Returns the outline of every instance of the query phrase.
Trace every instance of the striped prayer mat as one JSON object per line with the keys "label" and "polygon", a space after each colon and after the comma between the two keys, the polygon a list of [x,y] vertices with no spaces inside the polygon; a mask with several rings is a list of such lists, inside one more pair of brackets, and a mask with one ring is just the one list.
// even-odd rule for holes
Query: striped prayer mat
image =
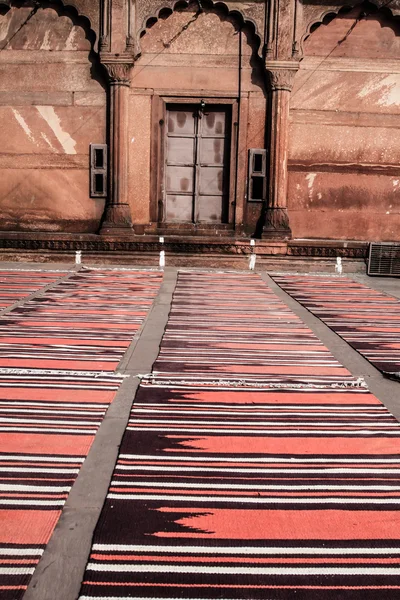
{"label": "striped prayer mat", "polygon": [[284,379],[293,383],[349,383],[354,380],[349,371],[340,365],[309,328],[291,311],[277,297],[257,275],[241,274],[198,273],[180,273],[172,307],[159,355],[153,367],[158,380],[176,381],[176,371],[179,378],[207,381],[217,383],[245,381],[278,382]]}
{"label": "striped prayer mat", "polygon": [[113,372],[146,316],[161,284],[162,274],[152,271],[83,270],[45,293],[42,297],[32,300],[0,318],[0,594],[1,600],[17,600],[21,598],[55,526],[72,485],[87,454],[104,416],[123,379]]}
{"label": "striped prayer mat", "polygon": [[55,282],[60,278],[68,274],[67,272],[53,271],[42,271],[0,270],[0,309],[6,308],[35,292],[39,291],[43,287]]}
{"label": "striped prayer mat", "polygon": [[[180,274],[170,318],[157,365],[165,370],[142,381],[129,421],[105,504],[97,529],[79,600],[258,599],[262,600],[313,599],[398,599],[400,587],[400,428],[396,420],[363,385],[343,373],[326,350],[255,275]],[[252,379],[251,365],[266,366]],[[194,289],[196,279],[201,281],[197,296]],[[221,377],[221,381],[211,381],[210,373]],[[324,358],[314,356],[314,345]],[[247,304],[252,318],[245,317]],[[241,379],[233,380],[237,369]],[[253,344],[255,356],[249,356]]]}
{"label": "striped prayer mat", "polygon": [[400,379],[400,300],[377,291],[373,290],[366,286],[346,278],[282,276],[275,276],[274,279],[278,285],[320,319],[384,374],[393,378]]}
{"label": "striped prayer mat", "polygon": [[101,371],[114,371],[141,325],[160,287],[163,274],[153,271],[83,270],[50,290],[44,296],[32,300],[0,318],[0,368],[24,368]]}
{"label": "striped prayer mat", "polygon": [[89,450],[101,421],[123,378],[113,376],[81,377],[56,374],[52,376],[0,375],[0,596],[2,600],[17,600],[21,598],[57,522],[72,485]]}

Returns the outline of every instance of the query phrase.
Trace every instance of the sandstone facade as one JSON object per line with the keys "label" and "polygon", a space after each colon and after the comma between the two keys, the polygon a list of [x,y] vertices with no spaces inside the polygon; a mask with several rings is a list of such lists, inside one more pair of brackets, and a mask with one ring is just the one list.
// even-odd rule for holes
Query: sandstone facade
{"label": "sandstone facade", "polygon": [[[201,0],[180,3],[169,0],[72,0],[67,3],[3,1],[0,11],[0,228],[1,232],[91,234],[124,239],[163,233],[240,237],[254,235],[272,240],[303,239],[365,241],[400,241],[400,1],[351,4],[351,8],[342,2],[285,0],[208,2]],[[108,177],[104,193],[94,193],[90,145],[107,148]]]}

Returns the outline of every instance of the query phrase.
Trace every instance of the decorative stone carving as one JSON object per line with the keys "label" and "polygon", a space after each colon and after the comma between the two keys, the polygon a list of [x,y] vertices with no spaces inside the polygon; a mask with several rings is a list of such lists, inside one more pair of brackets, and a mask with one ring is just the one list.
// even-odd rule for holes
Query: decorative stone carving
{"label": "decorative stone carving", "polygon": [[106,70],[110,85],[120,85],[130,87],[130,81],[131,71],[134,65],[134,57],[129,53],[123,55],[107,54],[101,53],[101,62]]}
{"label": "decorative stone carving", "polygon": [[294,81],[294,74],[292,71],[282,70],[278,70],[268,71],[270,87],[273,91],[278,90],[286,90],[290,92],[292,89]]}
{"label": "decorative stone carving", "polygon": [[291,92],[294,82],[294,78],[298,70],[300,64],[296,61],[265,61],[265,66],[269,80],[271,91],[284,90]]}
{"label": "decorative stone carving", "polygon": [[[120,239],[109,240],[100,238],[91,240],[79,239],[57,239],[57,235],[52,239],[34,239],[28,234],[21,234],[20,238],[0,238],[0,250],[9,250],[74,252],[78,250],[85,252],[121,252],[140,253],[144,252],[158,254],[160,250],[160,245],[158,241],[151,241]],[[317,244],[289,242],[287,248],[281,253],[290,256],[302,258],[326,258],[334,260],[338,256],[348,259],[359,260],[366,260],[368,253],[368,243],[363,243],[354,247],[344,247],[340,245],[326,246],[323,242]],[[168,252],[178,254],[242,255],[249,255],[250,248],[221,242],[211,243],[191,243],[186,240],[171,242],[167,240],[162,247]],[[264,256],[275,254],[275,252],[265,251]]]}

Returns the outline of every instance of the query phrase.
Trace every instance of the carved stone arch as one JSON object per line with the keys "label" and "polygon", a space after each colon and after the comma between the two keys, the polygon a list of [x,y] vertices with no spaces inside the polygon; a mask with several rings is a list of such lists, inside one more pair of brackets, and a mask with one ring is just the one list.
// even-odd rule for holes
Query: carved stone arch
{"label": "carved stone arch", "polygon": [[[79,11],[79,0],[68,0],[68,3],[61,0],[35,0],[23,2],[20,0],[0,0],[0,15],[5,14],[12,8],[31,7],[36,14],[40,9],[54,9],[59,17],[68,17],[74,26],[80,27],[84,32],[86,38],[90,44],[90,51],[88,57],[91,67],[91,77],[96,80],[105,88],[106,84],[105,76],[99,60],[98,45],[99,37],[98,32],[94,29],[90,18]],[[1,13],[2,6],[7,9]]]}
{"label": "carved stone arch", "polygon": [[36,12],[41,9],[51,8],[56,11],[59,16],[65,16],[69,17],[74,25],[79,26],[84,30],[86,37],[91,44],[91,51],[95,52],[99,36],[98,18],[93,18],[95,14],[89,15],[82,12],[81,7],[82,2],[78,0],[68,0],[68,3],[63,0],[38,0],[23,2],[19,0],[0,0],[0,10],[5,8],[2,13],[4,14],[13,7],[17,8],[33,6],[31,7]]}
{"label": "carved stone arch", "polygon": [[308,22],[304,23],[303,31],[300,40],[300,56],[304,56],[304,43],[317,27],[323,24],[327,24],[341,14],[344,14],[359,6],[365,6],[367,11],[368,6],[376,8],[376,13],[380,12],[387,15],[391,18],[398,20],[400,16],[393,13],[394,12],[387,3],[382,4],[379,0],[358,0],[338,7],[321,10],[321,11],[318,15],[314,15]]}
{"label": "carved stone arch", "polygon": [[140,28],[137,33],[137,54],[135,58],[139,58],[141,54],[141,49],[140,40],[146,33],[160,18],[167,17],[176,10],[197,6],[200,13],[205,9],[219,11],[223,12],[225,15],[235,19],[241,27],[248,27],[253,38],[258,46],[257,53],[260,58],[262,58],[262,35],[256,22],[251,18],[246,15],[239,9],[231,9],[226,2],[208,0],[204,1],[198,0],[175,0],[172,2],[164,2],[154,14],[145,17]]}

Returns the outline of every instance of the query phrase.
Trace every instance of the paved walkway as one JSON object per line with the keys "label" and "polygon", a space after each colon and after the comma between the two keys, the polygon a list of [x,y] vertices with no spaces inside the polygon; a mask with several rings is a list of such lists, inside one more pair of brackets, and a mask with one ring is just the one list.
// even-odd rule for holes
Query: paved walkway
{"label": "paved walkway", "polygon": [[[86,565],[90,550],[94,529],[103,506],[134,396],[139,383],[138,375],[149,373],[156,358],[157,382],[151,377],[147,382],[147,396],[152,385],[170,386],[171,377],[174,383],[192,378],[197,386],[200,379],[232,379],[248,380],[258,385],[273,385],[284,380],[284,385],[308,381],[313,383],[332,384],[328,377],[335,376],[341,384],[364,377],[370,390],[399,418],[398,383],[384,379],[380,373],[316,318],[283,292],[267,275],[262,274],[265,284],[257,275],[241,274],[180,274],[180,286],[176,291],[177,269],[166,269],[159,293],[143,324],[140,335],[136,335],[121,361],[117,370],[124,380],[98,431],[94,442],[69,495],[57,526],[34,573],[23,600],[74,600],[78,597]],[[184,581],[180,577],[172,597],[220,597],[221,582],[216,582],[218,595],[194,594],[193,590],[186,596]],[[269,339],[275,335],[274,348],[264,347],[261,321],[266,324],[266,318],[277,331],[269,331]],[[144,593],[144,584],[134,597],[159,597],[154,594],[156,581],[147,568],[147,581],[154,581],[150,590]],[[258,593],[247,590],[245,597],[265,597],[265,582],[261,585],[256,571]],[[285,342],[282,338],[282,331],[289,326],[295,324],[295,336]],[[305,342],[309,352],[303,364],[298,360],[300,347]],[[230,582],[224,597],[240,598]],[[296,597],[312,598],[309,589],[300,597],[301,584],[298,580]],[[169,326],[159,355],[159,347],[170,314]],[[390,281],[392,292],[399,293],[400,285]],[[263,302],[268,303],[271,311],[269,317],[264,313]],[[241,333],[237,323],[246,323],[247,333]],[[97,597],[87,588],[82,597]],[[222,279],[231,283],[230,289],[223,289]],[[170,315],[172,296],[175,289],[174,308]],[[216,300],[222,308],[214,314]],[[381,583],[374,580],[376,594]],[[195,572],[188,569],[185,561],[184,573]],[[216,321],[223,314],[223,325]],[[383,280],[381,288],[387,287],[387,280]],[[104,589],[102,597],[111,597]],[[374,287],[379,287],[379,281],[374,279]],[[123,597],[118,590],[114,597]],[[205,321],[207,331],[201,328]],[[394,595],[396,586],[391,583]],[[72,276],[63,272],[62,277]],[[255,363],[263,368],[254,368]],[[126,597],[133,597],[130,591]]]}

